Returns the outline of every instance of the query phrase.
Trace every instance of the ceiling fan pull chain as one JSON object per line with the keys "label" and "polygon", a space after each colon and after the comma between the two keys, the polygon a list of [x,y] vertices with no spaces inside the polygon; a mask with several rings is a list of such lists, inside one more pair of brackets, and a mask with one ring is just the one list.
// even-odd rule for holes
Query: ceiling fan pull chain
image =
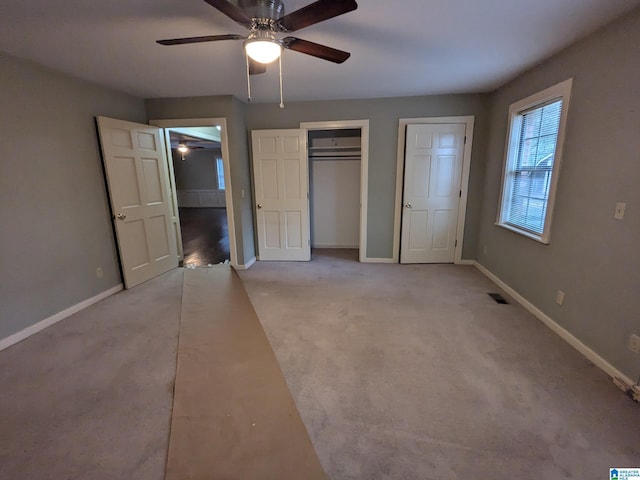
{"label": "ceiling fan pull chain", "polygon": [[245,55],[246,59],[247,85],[248,83],[248,100],[250,103],[252,99],[251,96],[251,91],[250,76],[249,57],[246,53]]}
{"label": "ceiling fan pull chain", "polygon": [[280,104],[280,108],[283,109],[284,108],[283,95],[283,88],[282,67],[282,55],[280,55],[279,58],[279,67],[280,87],[280,100],[281,100]]}

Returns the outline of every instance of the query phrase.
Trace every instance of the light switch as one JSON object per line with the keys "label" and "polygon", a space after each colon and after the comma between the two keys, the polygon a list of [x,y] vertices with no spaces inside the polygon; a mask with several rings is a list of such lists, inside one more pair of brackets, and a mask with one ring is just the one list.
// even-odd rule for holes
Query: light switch
{"label": "light switch", "polygon": [[614,216],[615,219],[622,220],[624,217],[624,215],[626,207],[626,203],[622,202],[620,202],[616,204],[616,206]]}

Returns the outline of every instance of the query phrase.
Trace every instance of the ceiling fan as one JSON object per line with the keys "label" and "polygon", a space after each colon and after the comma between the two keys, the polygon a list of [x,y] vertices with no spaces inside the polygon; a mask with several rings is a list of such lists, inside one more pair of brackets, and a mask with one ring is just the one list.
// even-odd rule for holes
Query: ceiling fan
{"label": "ceiling fan", "polygon": [[225,40],[244,40],[243,44],[248,58],[248,74],[253,75],[266,72],[267,65],[280,58],[283,48],[295,51],[336,63],[342,63],[350,57],[350,53],[312,42],[294,37],[288,36],[279,40],[276,34],[294,32],[306,27],[355,10],[358,6],[355,0],[319,0],[291,13],[285,15],[283,0],[237,0],[236,4],[226,0],[203,0],[239,24],[249,29],[248,36],[234,34],[214,35],[160,40],[156,42],[162,45],[176,45]]}

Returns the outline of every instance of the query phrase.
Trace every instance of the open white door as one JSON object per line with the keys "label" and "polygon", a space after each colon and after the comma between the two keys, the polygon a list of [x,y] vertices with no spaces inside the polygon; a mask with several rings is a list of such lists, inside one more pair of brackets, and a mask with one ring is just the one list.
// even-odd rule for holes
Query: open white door
{"label": "open white door", "polygon": [[178,263],[176,243],[172,225],[168,181],[168,165],[159,128],[98,116],[98,127],[106,173],[125,286],[129,288],[176,267]]}
{"label": "open white door", "polygon": [[252,139],[258,245],[259,260],[309,261],[311,257],[310,246],[309,206],[308,191],[308,170],[306,146],[306,135],[304,130],[252,130]]}
{"label": "open white door", "polygon": [[465,135],[465,124],[423,124],[407,125],[406,136],[404,187],[400,258],[401,263],[454,263],[460,197]]}
{"label": "open white door", "polygon": [[182,242],[181,224],[180,223],[178,202],[174,168],[171,148],[170,129],[164,129],[164,149],[167,160],[167,164],[170,198],[170,205],[171,221],[175,238],[178,262],[182,262],[184,258],[184,254]]}

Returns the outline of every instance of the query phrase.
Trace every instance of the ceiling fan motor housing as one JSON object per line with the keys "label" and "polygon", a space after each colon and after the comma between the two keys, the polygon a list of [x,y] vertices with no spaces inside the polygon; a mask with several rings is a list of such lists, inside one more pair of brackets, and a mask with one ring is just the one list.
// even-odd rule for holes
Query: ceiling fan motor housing
{"label": "ceiling fan motor housing", "polygon": [[265,19],[276,20],[285,15],[284,4],[281,0],[238,0],[238,6],[243,9],[248,16],[253,19]]}

